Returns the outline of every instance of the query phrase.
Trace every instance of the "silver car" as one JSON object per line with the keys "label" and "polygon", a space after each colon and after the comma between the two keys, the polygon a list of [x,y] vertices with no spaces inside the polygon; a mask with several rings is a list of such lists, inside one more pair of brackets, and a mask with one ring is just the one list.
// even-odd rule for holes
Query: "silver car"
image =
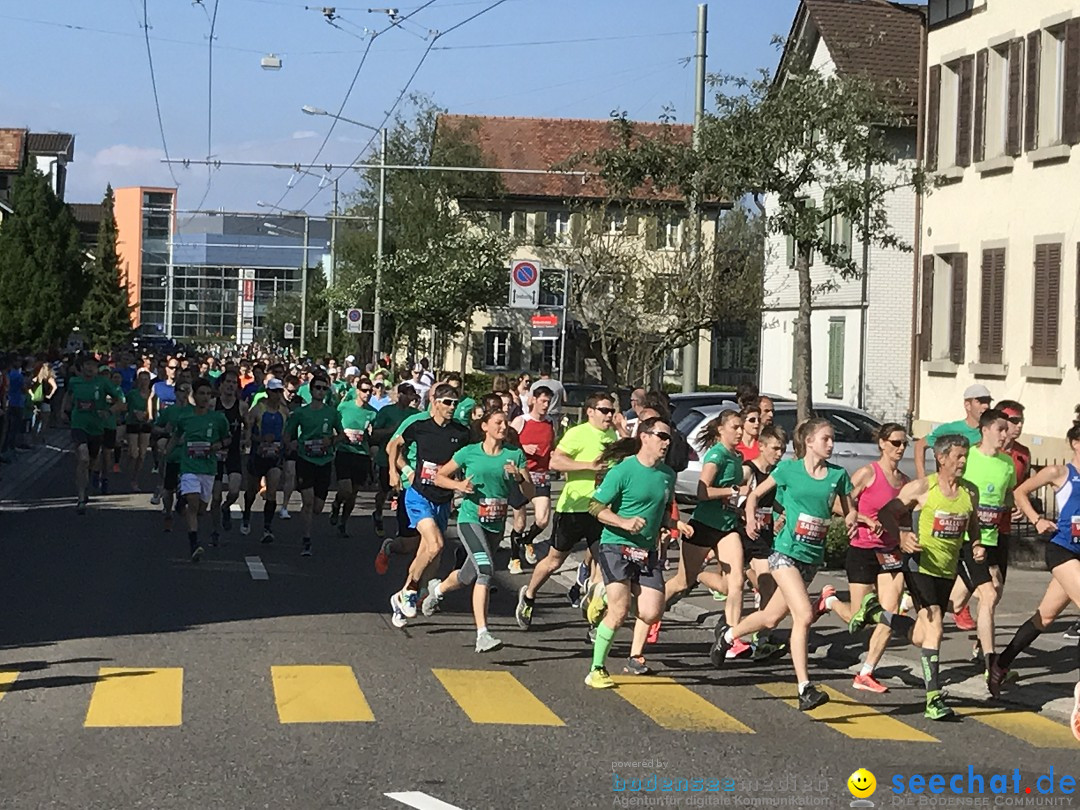
{"label": "silver car", "polygon": [[[843,467],[851,474],[860,468],[880,458],[880,451],[874,435],[882,423],[862,410],[834,403],[815,403],[813,408],[815,415],[828,419],[834,428],[835,442],[831,461]],[[690,443],[691,457],[687,469],[677,475],[676,494],[681,498],[695,498],[702,465],[701,458],[705,451],[697,442],[697,433],[722,411],[738,409],[733,403],[695,407],[678,422],[677,427]],[[794,452],[789,442],[796,423],[796,402],[774,402],[774,421],[789,436],[788,457]],[[913,450],[909,446],[900,464],[900,470],[911,478],[915,477]]]}

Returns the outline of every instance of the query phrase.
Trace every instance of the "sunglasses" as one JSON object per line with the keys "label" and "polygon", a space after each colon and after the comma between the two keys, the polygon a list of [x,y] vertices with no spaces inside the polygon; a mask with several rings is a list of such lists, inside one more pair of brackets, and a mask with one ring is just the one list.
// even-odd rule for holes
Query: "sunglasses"
{"label": "sunglasses", "polygon": [[322,385],[313,385],[315,386],[310,386],[310,390],[314,392],[315,391],[324,391],[328,390],[328,386]]}
{"label": "sunglasses", "polygon": [[442,398],[437,400],[437,402],[447,407],[454,407],[458,404],[459,400],[451,398]]}
{"label": "sunglasses", "polygon": [[977,397],[976,400],[978,403],[986,405],[990,405],[992,400],[991,397]]}
{"label": "sunglasses", "polygon": [[894,440],[890,439],[886,441],[891,445],[896,448],[907,447],[909,443],[908,440]]}
{"label": "sunglasses", "polygon": [[1020,425],[1024,424],[1024,417],[1020,416],[1008,416],[1007,421],[1015,425]]}
{"label": "sunglasses", "polygon": [[670,433],[666,432],[656,431],[645,431],[655,436],[662,441],[671,441],[672,437]]}
{"label": "sunglasses", "polygon": [[758,423],[760,419],[756,418],[746,418],[745,420],[744,418],[744,423]]}
{"label": "sunglasses", "polygon": [[611,415],[615,413],[615,409],[608,407],[598,407],[593,409],[606,416]]}
{"label": "sunglasses", "polygon": [[166,367],[169,370],[177,370],[179,366],[175,365],[170,365]]}
{"label": "sunglasses", "polygon": [[288,388],[286,389],[285,389],[287,393],[292,394],[296,394],[298,389],[294,388]]}
{"label": "sunglasses", "polygon": [[361,387],[358,389],[362,392],[366,393],[370,393],[373,389],[370,387]]}

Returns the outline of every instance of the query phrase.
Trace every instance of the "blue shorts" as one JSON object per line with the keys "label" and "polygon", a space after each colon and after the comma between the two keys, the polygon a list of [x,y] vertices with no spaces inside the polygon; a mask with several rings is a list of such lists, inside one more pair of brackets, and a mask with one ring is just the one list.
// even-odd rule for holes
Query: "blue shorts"
{"label": "blue shorts", "polygon": [[417,528],[420,521],[427,519],[431,519],[435,521],[441,532],[445,533],[448,526],[451,509],[451,502],[439,504],[433,503],[413,488],[409,487],[405,492],[404,501],[410,528]]}

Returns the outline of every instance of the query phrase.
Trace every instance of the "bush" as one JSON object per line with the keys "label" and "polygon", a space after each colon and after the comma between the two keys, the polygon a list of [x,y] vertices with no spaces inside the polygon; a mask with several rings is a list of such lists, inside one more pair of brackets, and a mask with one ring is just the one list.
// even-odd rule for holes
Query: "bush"
{"label": "bush", "polygon": [[484,395],[492,391],[493,376],[482,372],[467,373],[464,377],[464,383],[465,395],[478,400]]}
{"label": "bush", "polygon": [[826,539],[824,565],[825,569],[844,569],[849,540],[846,527],[843,519],[834,518],[830,524]]}

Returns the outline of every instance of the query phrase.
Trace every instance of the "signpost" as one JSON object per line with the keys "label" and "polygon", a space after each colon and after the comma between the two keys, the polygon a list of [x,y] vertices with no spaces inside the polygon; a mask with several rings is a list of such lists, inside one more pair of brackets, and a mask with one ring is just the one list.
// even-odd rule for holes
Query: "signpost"
{"label": "signpost", "polygon": [[295,338],[295,323],[289,322],[284,324],[284,339],[291,340]]}
{"label": "signpost", "polygon": [[539,313],[531,315],[531,334],[532,340],[556,340],[560,338],[561,330],[561,318],[559,313]]}
{"label": "signpost", "polygon": [[510,276],[509,306],[513,308],[535,309],[539,303],[541,268],[539,262],[529,261],[517,261],[512,264]]}
{"label": "signpost", "polygon": [[362,319],[363,315],[362,310],[355,308],[347,310],[347,333],[362,333]]}

